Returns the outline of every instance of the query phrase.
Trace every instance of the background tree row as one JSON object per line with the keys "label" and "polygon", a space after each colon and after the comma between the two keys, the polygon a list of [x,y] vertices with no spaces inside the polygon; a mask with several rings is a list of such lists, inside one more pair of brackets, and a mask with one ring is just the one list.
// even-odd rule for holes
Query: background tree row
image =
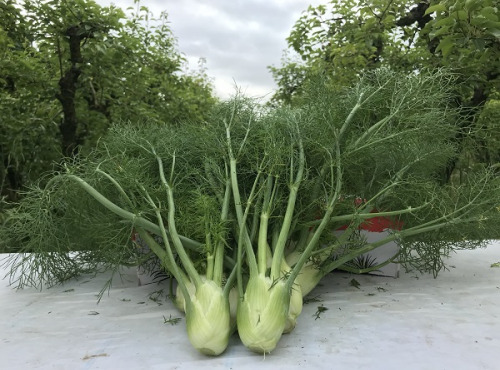
{"label": "background tree row", "polygon": [[102,7],[91,0],[5,0],[0,3],[0,187],[2,196],[15,200],[19,190],[30,181],[35,179],[64,156],[69,157],[93,147],[96,141],[112,123],[123,121],[146,122],[150,124],[177,124],[183,121],[200,119],[215,101],[210,84],[202,65],[198,71],[186,71],[184,57],[178,50],[165,13],[156,18],[137,1],[134,8],[129,8],[127,16],[121,9],[114,7]]}
{"label": "background tree row", "polygon": [[[453,70],[458,78],[453,98],[462,111],[463,129],[455,139],[455,145],[460,146],[462,154],[451,162],[443,175],[443,181],[458,180],[479,165],[496,165],[500,160],[500,28],[500,14],[497,3],[492,0],[419,0],[415,1],[393,0],[331,0],[327,4],[308,8],[295,24],[287,40],[292,52],[285,55],[282,66],[269,67],[279,88],[273,99],[274,103],[296,104],[300,99],[304,84],[318,74],[329,81],[333,89],[352,84],[363,72],[383,66],[409,73],[416,73],[425,69],[447,68]],[[293,53],[299,57],[291,57]]]}

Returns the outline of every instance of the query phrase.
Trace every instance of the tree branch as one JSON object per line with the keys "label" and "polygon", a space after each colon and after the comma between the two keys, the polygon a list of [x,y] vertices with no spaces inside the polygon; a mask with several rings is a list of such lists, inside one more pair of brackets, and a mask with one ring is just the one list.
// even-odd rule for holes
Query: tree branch
{"label": "tree branch", "polygon": [[430,15],[425,15],[425,11],[427,10],[430,5],[430,0],[422,0],[414,7],[410,9],[407,15],[399,19],[396,23],[396,25],[401,26],[408,26],[416,22],[417,22],[419,28],[421,29],[432,19]]}

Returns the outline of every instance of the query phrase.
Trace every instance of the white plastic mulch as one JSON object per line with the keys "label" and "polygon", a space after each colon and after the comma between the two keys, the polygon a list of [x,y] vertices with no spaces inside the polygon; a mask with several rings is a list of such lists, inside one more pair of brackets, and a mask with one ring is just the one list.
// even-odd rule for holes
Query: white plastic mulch
{"label": "white plastic mulch", "polygon": [[449,270],[442,272],[436,280],[430,275],[401,272],[399,278],[338,273],[330,274],[308,297],[296,328],[291,334],[284,335],[275,351],[265,357],[248,351],[234,334],[226,353],[216,358],[205,357],[191,347],[187,338],[184,318],[167,298],[168,283],[139,286],[135,270],[126,270],[122,280],[117,279],[98,305],[96,296],[106,280],[106,275],[91,279],[83,278],[39,292],[33,289],[15,290],[8,286],[8,280],[0,280],[0,369],[303,369],[451,369],[500,369],[500,267],[491,267],[500,260],[500,242],[495,241],[485,249],[457,252],[447,262]]}

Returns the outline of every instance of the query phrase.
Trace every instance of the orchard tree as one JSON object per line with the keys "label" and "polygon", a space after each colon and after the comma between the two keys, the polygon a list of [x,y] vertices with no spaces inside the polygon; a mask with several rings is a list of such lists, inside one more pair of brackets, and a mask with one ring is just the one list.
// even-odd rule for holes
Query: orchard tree
{"label": "orchard tree", "polygon": [[[300,98],[303,85],[311,76],[322,74],[334,89],[350,84],[367,71],[384,66],[409,73],[430,69],[443,68],[452,69],[458,76],[454,102],[463,110],[463,129],[454,140],[462,149],[463,156],[474,157],[474,161],[489,164],[499,162],[500,153],[488,145],[484,130],[497,133],[500,129],[498,121],[489,121],[484,117],[478,126],[478,119],[486,104],[490,117],[498,106],[494,101],[499,98],[500,84],[500,13],[494,0],[423,0],[410,2],[401,0],[331,0],[326,4],[308,8],[296,23],[287,40],[290,47],[302,61],[285,58],[282,67],[270,67],[279,89],[274,97],[275,102],[291,103]],[[465,161],[463,157],[456,157],[442,176],[449,180],[458,163]],[[465,146],[472,142],[472,147]]]}
{"label": "orchard tree", "polygon": [[1,3],[0,28],[0,83],[2,126],[0,137],[1,171],[1,193],[11,198],[30,179],[35,179],[55,161],[63,157],[71,157],[83,150],[91,149],[112,123],[123,121],[138,121],[150,124],[178,124],[183,121],[200,119],[215,101],[210,82],[202,68],[197,72],[186,71],[184,58],[177,49],[175,39],[168,25],[166,12],[156,18],[139,1],[126,17],[122,10],[113,6],[103,7],[91,0],[8,0]]}
{"label": "orchard tree", "polygon": [[50,163],[60,157],[60,146],[58,138],[58,122],[61,115],[59,105],[51,88],[51,71],[44,62],[40,54],[33,45],[33,37],[19,7],[12,1],[0,3],[0,139],[0,195],[5,196],[9,199],[15,199],[19,190],[29,175],[34,178],[38,177],[43,170],[48,168]]}
{"label": "orchard tree", "polygon": [[[287,40],[290,48],[297,53],[304,62],[302,67],[309,72],[326,71],[335,84],[350,84],[357,79],[362,72],[384,65],[405,71],[412,71],[424,68],[444,66],[456,68],[469,82],[467,97],[477,103],[484,102],[493,89],[498,89],[500,70],[498,61],[500,56],[500,14],[493,0],[478,0],[438,1],[424,0],[411,2],[400,0],[331,0],[327,4],[308,8],[296,23]],[[285,83],[290,83],[291,78],[280,78],[281,67],[272,69],[281,90],[285,89]],[[305,73],[295,68],[297,76]]]}
{"label": "orchard tree", "polygon": [[61,114],[59,125],[62,152],[66,157],[75,154],[85,139],[84,128],[86,122],[80,118],[80,94],[83,87],[81,79],[89,72],[88,67],[92,62],[92,51],[108,41],[110,31],[119,29],[119,21],[122,16],[122,12],[114,8],[102,8],[92,1],[77,0],[69,2],[57,0],[45,1],[23,1],[23,7],[26,15],[24,21],[28,24],[33,43],[40,58],[51,72],[47,82],[52,95],[60,102]]}

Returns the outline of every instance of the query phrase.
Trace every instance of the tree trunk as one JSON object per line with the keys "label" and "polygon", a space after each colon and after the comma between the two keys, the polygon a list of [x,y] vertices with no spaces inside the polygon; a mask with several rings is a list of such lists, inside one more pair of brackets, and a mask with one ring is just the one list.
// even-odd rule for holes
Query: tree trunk
{"label": "tree trunk", "polygon": [[75,101],[78,79],[81,73],[78,64],[83,62],[81,54],[81,41],[83,38],[79,26],[71,26],[66,30],[66,34],[70,48],[70,58],[71,66],[59,80],[60,91],[56,96],[62,105],[63,113],[63,119],[60,125],[62,151],[65,156],[73,156],[78,152],[79,139],[77,134],[79,124],[76,112],[76,106]]}
{"label": "tree trunk", "polygon": [[75,101],[77,80],[81,72],[77,67],[72,66],[59,81],[60,92],[57,96],[57,98],[61,103],[63,111],[63,119],[60,125],[60,131],[62,139],[62,151],[65,156],[72,156],[77,153],[77,146],[78,142],[77,138],[78,118],[77,120]]}
{"label": "tree trunk", "polygon": [[7,152],[3,151],[1,144],[0,146],[0,152],[2,159],[2,163],[0,163],[0,196],[5,196],[10,201],[16,201],[18,196],[18,192],[21,188],[23,183],[23,178],[21,173],[16,166],[9,161]]}

